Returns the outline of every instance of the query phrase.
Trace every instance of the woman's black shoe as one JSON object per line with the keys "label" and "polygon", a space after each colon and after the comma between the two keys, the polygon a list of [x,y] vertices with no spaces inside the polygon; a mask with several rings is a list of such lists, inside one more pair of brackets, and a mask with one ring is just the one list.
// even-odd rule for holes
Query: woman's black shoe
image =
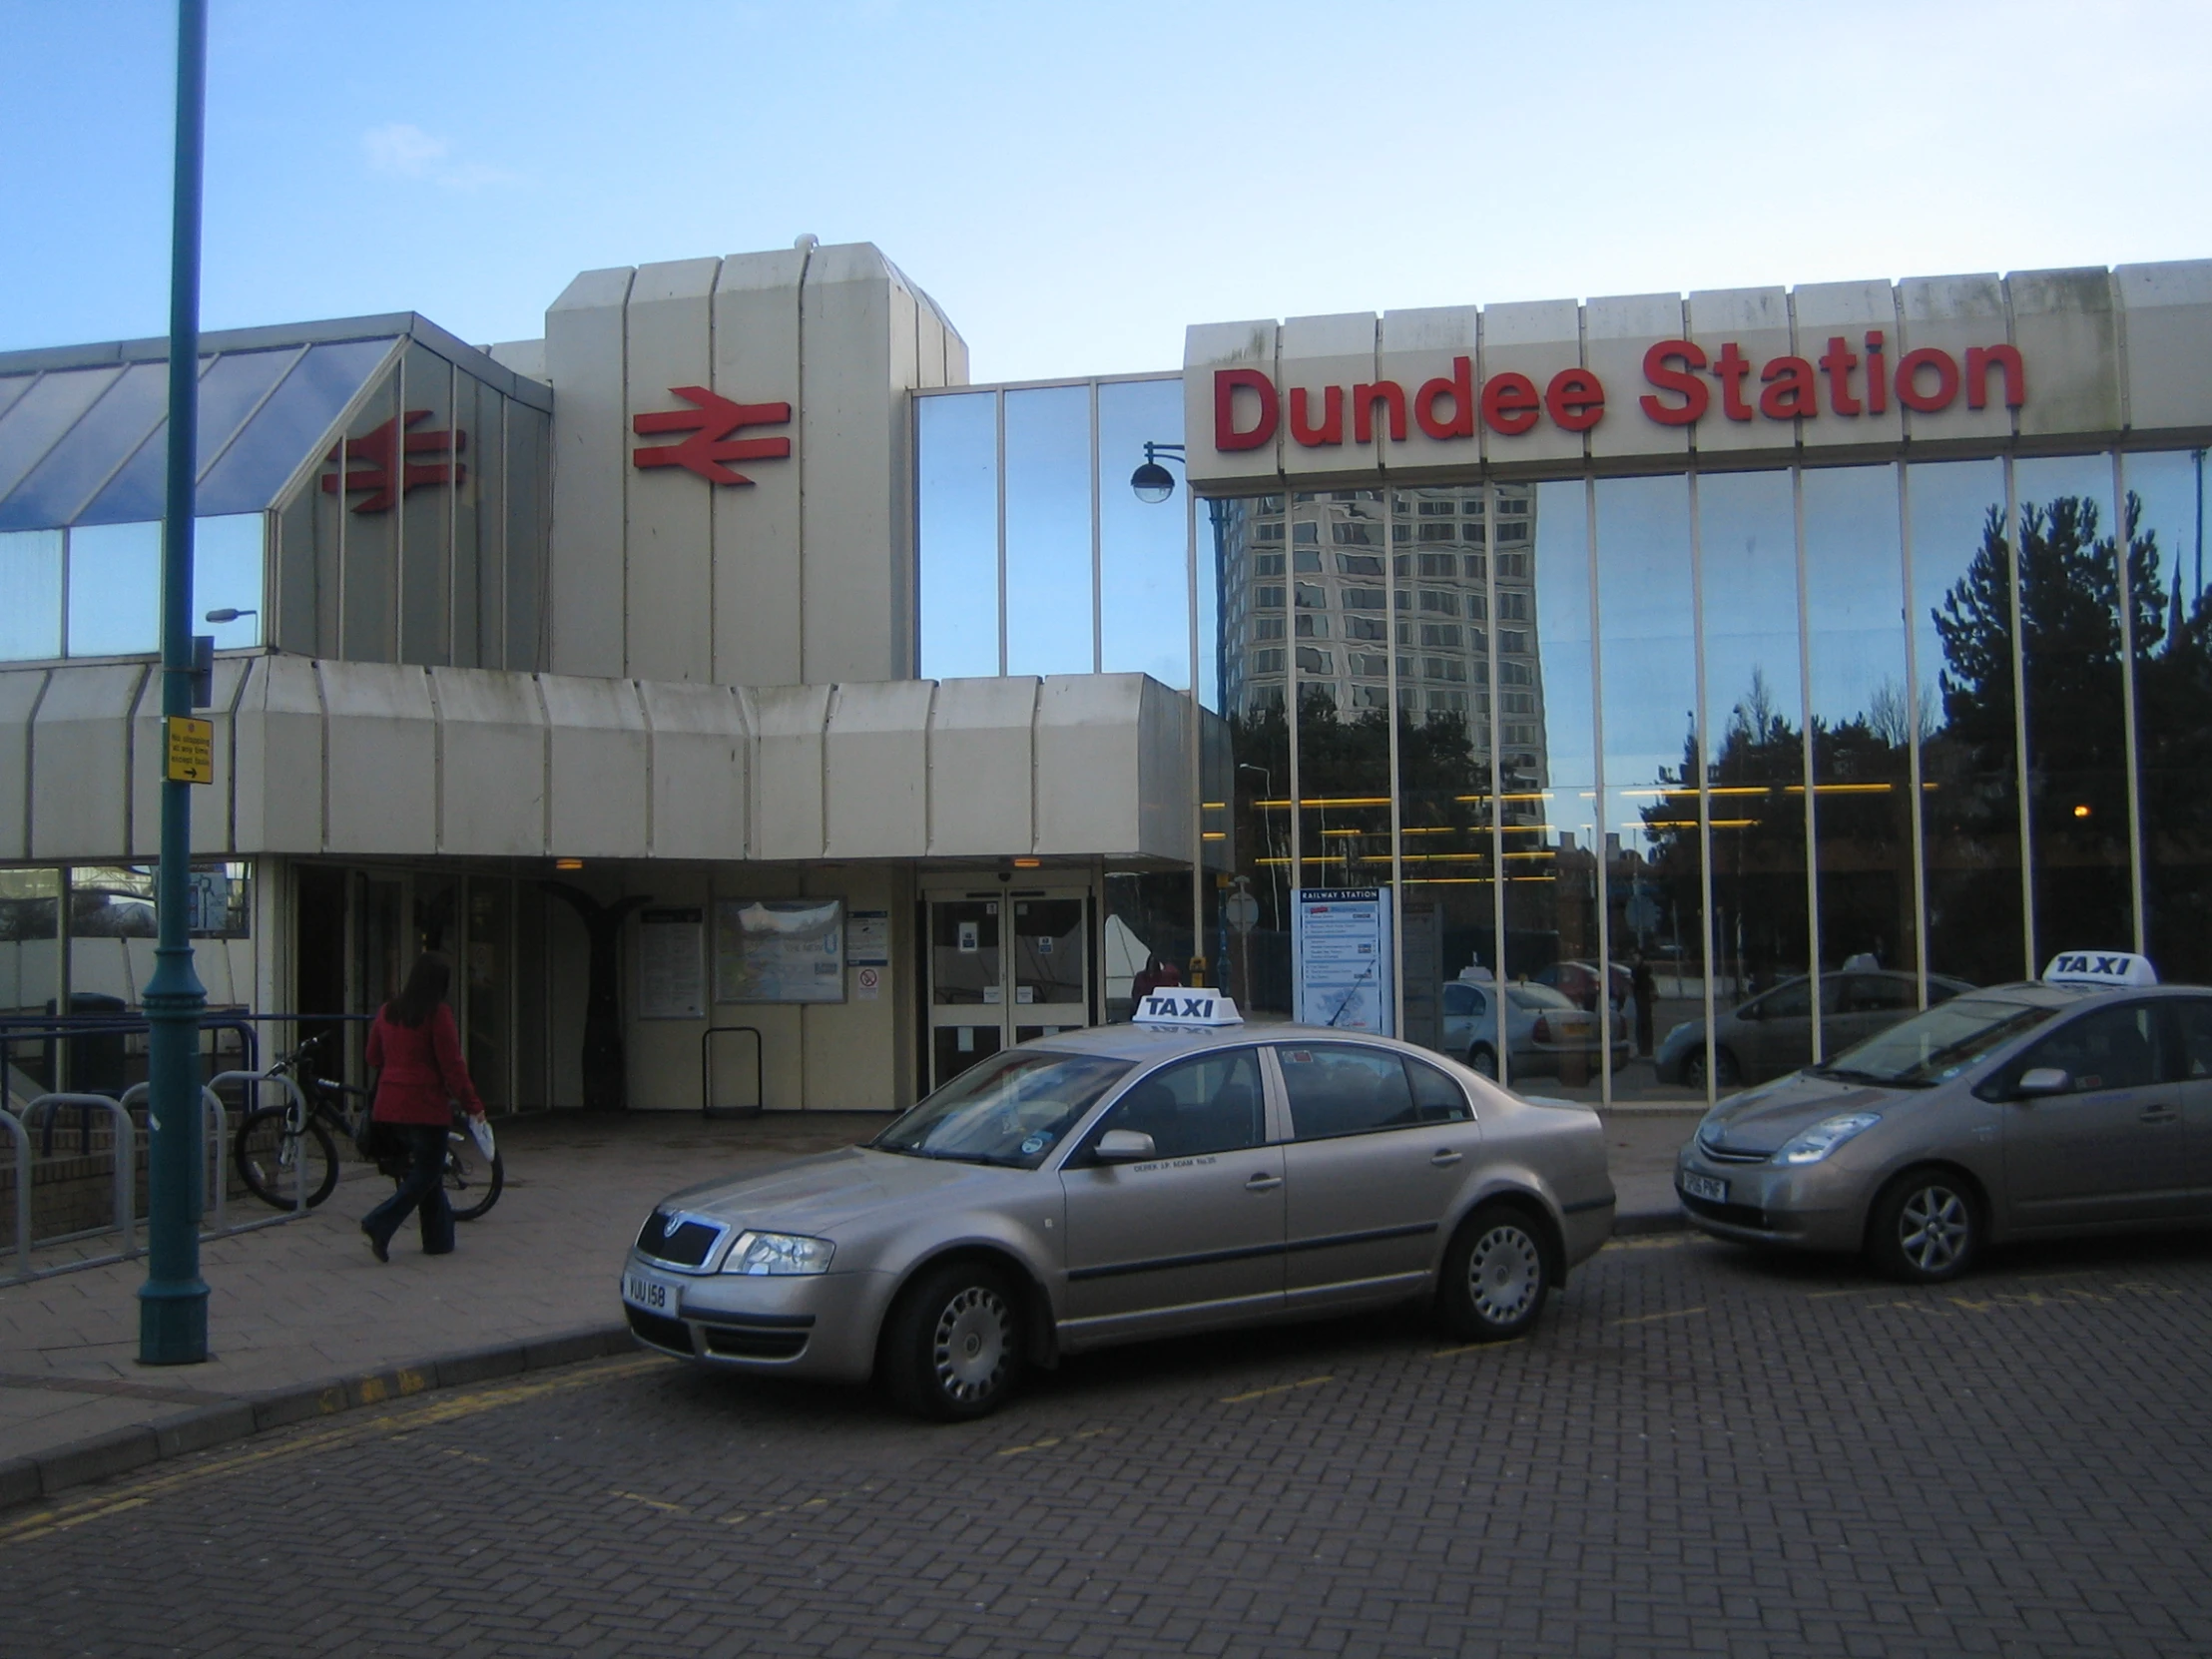
{"label": "woman's black shoe", "polygon": [[365,1224],[360,1228],[372,1254],[379,1263],[388,1263],[389,1258],[386,1244],[378,1240]]}

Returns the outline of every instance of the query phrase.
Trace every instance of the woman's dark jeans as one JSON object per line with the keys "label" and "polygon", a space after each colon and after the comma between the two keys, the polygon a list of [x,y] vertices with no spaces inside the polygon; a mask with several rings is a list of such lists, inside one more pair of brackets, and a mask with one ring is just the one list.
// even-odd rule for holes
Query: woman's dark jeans
{"label": "woman's dark jeans", "polygon": [[406,1148],[410,1157],[407,1171],[394,1195],[371,1211],[361,1225],[380,1246],[387,1246],[411,1209],[419,1212],[423,1253],[433,1255],[449,1253],[454,1249],[454,1220],[442,1180],[447,1150],[447,1130],[443,1125],[391,1124],[387,1126]]}

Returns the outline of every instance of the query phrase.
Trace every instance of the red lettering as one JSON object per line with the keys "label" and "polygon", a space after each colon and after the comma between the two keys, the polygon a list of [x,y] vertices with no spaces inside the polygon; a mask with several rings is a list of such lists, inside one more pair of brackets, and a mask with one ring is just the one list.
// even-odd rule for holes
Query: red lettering
{"label": "red lettering", "polygon": [[1353,391],[1355,442],[1363,444],[1374,442],[1374,410],[1379,402],[1385,408],[1390,439],[1396,442],[1404,442],[1406,435],[1406,405],[1403,390],[1396,382],[1387,380],[1370,384],[1356,384]]}
{"label": "red lettering", "polygon": [[1759,406],[1762,414],[1773,419],[1811,418],[1817,415],[1816,381],[1812,364],[1802,357],[1784,356],[1767,361],[1760,374],[1766,388],[1761,393]]}
{"label": "red lettering", "polygon": [[1889,398],[1889,384],[1886,364],[1883,357],[1885,336],[1882,330],[1869,330],[1865,337],[1867,356],[1868,411],[1873,414],[1882,414],[1887,411]]}
{"label": "red lettering", "polygon": [[[1648,349],[1642,362],[1646,380],[1663,391],[1675,392],[1684,398],[1681,404],[1667,404],[1649,393],[1640,396],[1640,405],[1649,419],[1661,424],[1675,426],[1692,424],[1704,415],[1710,405],[1710,390],[1706,383],[1690,370],[1705,368],[1708,358],[1704,350],[1689,340],[1674,339],[1656,342]],[[1677,358],[1685,365],[1680,370],[1667,365]]]}
{"label": "red lettering", "polygon": [[[1219,369],[1215,371],[1215,446],[1218,451],[1238,451],[1260,448],[1274,438],[1279,420],[1278,394],[1270,377],[1254,369]],[[1235,418],[1235,394],[1242,389],[1257,395],[1260,417],[1250,429],[1238,429]]]}
{"label": "red lettering", "polygon": [[1604,411],[1604,394],[1602,384],[1594,373],[1584,368],[1576,367],[1562,370],[1552,378],[1545,391],[1545,407],[1554,423],[1566,431],[1582,433],[1595,426],[1602,418]]}
{"label": "red lettering", "polygon": [[1720,377],[1724,413],[1731,421],[1749,422],[1755,413],[1743,392],[1744,381],[1753,366],[1752,360],[1745,356],[1737,342],[1727,341],[1723,346],[1714,366],[1714,372]]}
{"label": "red lettering", "polygon": [[[1429,438],[1439,440],[1473,436],[1475,413],[1471,358],[1462,355],[1453,357],[1451,377],[1433,377],[1421,386],[1413,401],[1413,413],[1420,430]],[[1451,397],[1453,412],[1448,419],[1439,418],[1435,412],[1436,401],[1445,397]]]}
{"label": "red lettering", "polygon": [[1965,378],[1967,405],[1970,409],[1980,409],[1986,405],[1987,376],[1990,366],[2000,367],[2003,375],[2005,405],[2008,409],[2019,408],[2024,401],[2024,362],[2017,348],[2009,343],[1985,347],[1968,347],[1965,358]]}
{"label": "red lettering", "polygon": [[[1931,413],[1942,410],[1954,400],[1959,386],[1959,373],[1956,363],[1947,352],[1932,347],[1922,347],[1906,353],[1899,363],[1897,374],[1897,390],[1900,401],[1917,412]],[[1937,385],[1933,393],[1920,390],[1918,375],[1923,368],[1934,368]]]}
{"label": "red lettering", "polygon": [[1344,393],[1342,387],[1331,385],[1323,389],[1324,420],[1318,428],[1309,422],[1308,389],[1294,386],[1290,393],[1290,427],[1293,438],[1304,447],[1342,445],[1344,432]]}
{"label": "red lettering", "polygon": [[1489,376],[1483,384],[1480,401],[1482,420],[1493,430],[1503,435],[1520,435],[1535,426],[1540,403],[1534,382],[1526,375],[1513,370]]}
{"label": "red lettering", "polygon": [[1827,351],[1820,360],[1820,365],[1829,377],[1830,408],[1838,415],[1853,416],[1862,413],[1862,405],[1851,389],[1850,380],[1852,370],[1858,366],[1859,357],[1849,351],[1846,339],[1842,336],[1831,336]]}

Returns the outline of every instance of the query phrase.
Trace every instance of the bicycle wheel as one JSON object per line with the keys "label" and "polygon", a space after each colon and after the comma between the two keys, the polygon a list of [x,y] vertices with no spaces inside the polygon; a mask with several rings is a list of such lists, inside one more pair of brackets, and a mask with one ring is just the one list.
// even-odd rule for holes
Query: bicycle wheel
{"label": "bicycle wheel", "polygon": [[477,1219],[486,1213],[499,1198],[504,1182],[503,1158],[496,1154],[486,1163],[471,1137],[461,1131],[450,1131],[443,1179],[454,1219],[460,1221]]}
{"label": "bicycle wheel", "polygon": [[337,1152],[323,1124],[310,1117],[303,1133],[293,1126],[292,1110],[287,1107],[269,1107],[251,1113],[241,1122],[234,1139],[234,1163],[242,1180],[257,1198],[282,1211],[293,1208],[295,1180],[308,1208],[321,1204],[333,1190],[338,1176]]}

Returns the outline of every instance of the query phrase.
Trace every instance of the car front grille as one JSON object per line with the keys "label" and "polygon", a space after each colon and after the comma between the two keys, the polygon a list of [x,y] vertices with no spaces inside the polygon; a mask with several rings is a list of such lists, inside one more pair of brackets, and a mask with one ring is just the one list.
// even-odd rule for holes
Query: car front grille
{"label": "car front grille", "polygon": [[641,1230],[635,1246],[642,1255],[673,1266],[696,1269],[703,1265],[726,1232],[721,1226],[656,1210]]}
{"label": "car front grille", "polygon": [[1697,1143],[1701,1152],[1714,1162],[1735,1165],[1760,1164],[1768,1162],[1772,1155],[1770,1152],[1728,1148],[1717,1146],[1701,1134]]}
{"label": "car front grille", "polygon": [[764,1360],[790,1360],[798,1357],[806,1347],[810,1333],[806,1331],[764,1329],[753,1327],[703,1325],[701,1329],[707,1351],[717,1356]]}
{"label": "car front grille", "polygon": [[1726,1224],[1766,1232],[1774,1231],[1766,1212],[1756,1207],[1729,1203],[1719,1203],[1678,1193],[1681,1204],[1691,1214]]}
{"label": "car front grille", "polygon": [[625,1309],[631,1330],[638,1339],[657,1348],[688,1355],[694,1352],[689,1330],[682,1321],[630,1307]]}

